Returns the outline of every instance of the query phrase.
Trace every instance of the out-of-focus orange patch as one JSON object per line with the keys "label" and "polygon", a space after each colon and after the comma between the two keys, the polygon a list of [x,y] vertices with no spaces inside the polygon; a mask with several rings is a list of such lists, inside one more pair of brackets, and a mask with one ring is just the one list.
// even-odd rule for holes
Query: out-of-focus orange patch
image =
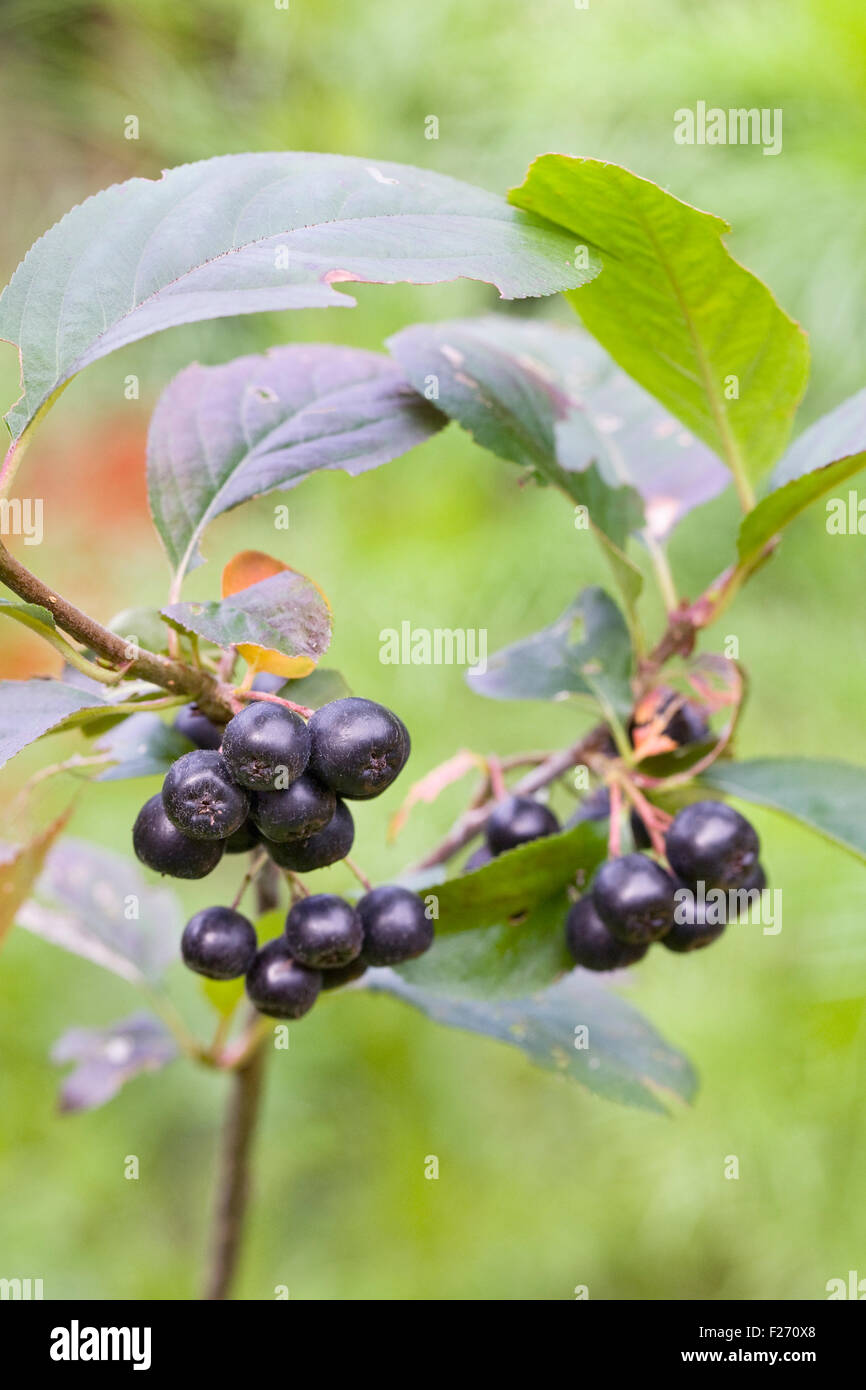
{"label": "out-of-focus orange patch", "polygon": [[[279,573],[292,570],[287,564],[263,552],[251,550],[246,550],[235,555],[225,566],[222,575],[222,598],[227,597]],[[253,673],[265,672],[289,679],[299,678],[310,674],[315,668],[316,662],[309,656],[288,657],[253,644],[240,644],[237,649]],[[330,603],[320,587],[310,580],[321,595],[330,612]]]}
{"label": "out-of-focus orange patch", "polygon": [[34,634],[27,633],[18,624],[3,618],[3,626],[0,630],[0,679],[24,679],[44,675],[59,676],[62,666],[60,655]]}
{"label": "out-of-focus orange patch", "polygon": [[151,528],[146,489],[146,415],[131,404],[102,421],[91,421],[77,433],[50,428],[28,455],[25,465],[28,474],[26,488],[29,494],[44,497],[50,516],[65,515],[84,525],[91,523],[103,530],[118,527]]}

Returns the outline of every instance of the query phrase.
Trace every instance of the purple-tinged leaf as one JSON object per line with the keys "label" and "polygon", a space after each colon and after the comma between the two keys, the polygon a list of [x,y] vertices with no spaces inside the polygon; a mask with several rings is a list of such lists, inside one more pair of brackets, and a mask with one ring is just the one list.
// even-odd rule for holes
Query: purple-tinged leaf
{"label": "purple-tinged leaf", "polygon": [[152,514],[173,568],[182,573],[200,563],[199,543],[206,526],[217,516],[257,495],[291,488],[311,474],[322,469],[342,469],[353,476],[390,461],[432,436],[446,419],[412,390],[398,367],[384,355],[354,348],[324,345],[291,345],[210,368],[193,364],[174,379],[160,398],[151,421],[148,442],[148,487]]}
{"label": "purple-tinged leaf", "polygon": [[85,691],[65,682],[52,679],[33,678],[25,681],[0,681],[0,767],[24,748],[47,733],[73,727],[97,712],[101,714],[106,712],[105,702],[90,691]]}
{"label": "purple-tinged leaf", "polygon": [[137,1014],[102,1029],[75,1028],[64,1033],[52,1049],[51,1060],[60,1065],[74,1063],[74,1068],[61,1085],[59,1106],[63,1113],[73,1113],[97,1108],[111,1099],[129,1081],[141,1073],[158,1071],[178,1056],[178,1048],[170,1033],[159,1020],[148,1014]]}
{"label": "purple-tinged leaf", "polygon": [[327,154],[275,152],[223,156],[167,170],[157,182],[138,177],[94,195],[70,212],[30,249],[0,301],[0,335],[20,347],[23,394],[6,418],[17,439],[45,403],[79,370],[114,350],[162,329],[201,320],[260,311],[351,304],[334,286],[348,281],[431,284],[462,277],[494,283],[504,298],[545,295],[586,283],[599,269],[593,256],[587,269],[574,266],[573,236],[511,206],[502,198],[436,173],[401,165]]}
{"label": "purple-tinged leaf", "polygon": [[316,661],[327,650],[331,635],[331,611],[317,586],[305,576],[295,571],[285,570],[239,591],[220,601],[198,601],[168,605],[162,612],[186,631],[194,632],[221,647],[251,644],[289,657],[306,656]]}
{"label": "purple-tinged leaf", "polygon": [[51,850],[33,897],[17,912],[17,924],[46,940],[88,960],[137,985],[158,980],[168,964],[175,959],[183,922],[177,900],[171,892],[147,885],[133,860],[83,841],[67,838]]}
{"label": "purple-tinged leaf", "polygon": [[586,972],[578,969],[545,990],[519,998],[487,999],[456,997],[410,984],[391,969],[368,970],[362,986],[373,992],[390,994],[419,1010],[435,1022],[471,1032],[520,1048],[533,1063],[571,1077],[590,1091],[620,1103],[664,1113],[673,1099],[691,1102],[697,1089],[697,1077],[688,1059],[669,1044],[636,1008]]}
{"label": "purple-tinged leaf", "polygon": [[[664,539],[688,511],[717,495],[729,483],[729,474],[713,453],[630,379],[585,331],[519,321],[501,314],[478,319],[412,326],[395,335],[387,344],[417,390],[431,394],[440,410],[470,431],[479,443],[513,462],[537,468],[542,474],[564,469],[575,500],[588,506],[593,523],[621,549],[629,532],[647,527],[656,539]],[[589,491],[593,463],[601,480]],[[550,481],[564,483],[558,472]]]}

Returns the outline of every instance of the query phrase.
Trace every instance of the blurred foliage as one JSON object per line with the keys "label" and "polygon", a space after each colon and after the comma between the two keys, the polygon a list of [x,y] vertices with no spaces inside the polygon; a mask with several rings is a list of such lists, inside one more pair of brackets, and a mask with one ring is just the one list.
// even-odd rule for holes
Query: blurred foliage
{"label": "blurred foliage", "polygon": [[[260,1172],[239,1296],[268,1299],[284,1283],[294,1298],[567,1299],[584,1283],[593,1298],[813,1298],[865,1258],[866,972],[860,868],[842,854],[767,814],[756,816],[773,885],[783,889],[784,928],[778,937],[735,927],[717,947],[685,962],[654,952],[629,980],[627,993],[698,1066],[703,1084],[694,1110],[668,1121],[602,1104],[493,1044],[437,1029],[388,999],[329,997],[291,1035],[291,1050],[275,1057],[258,1151]],[[726,0],[704,9],[680,0],[608,0],[578,11],[569,0],[446,0],[417,8],[386,0],[353,9],[329,0],[292,0],[288,11],[231,0],[200,6],[7,0],[0,12],[6,66],[0,170],[7,199],[0,241],[4,281],[32,240],[77,200],[115,180],[235,149],[310,148],[416,162],[504,191],[538,152],[554,149],[617,160],[732,222],[731,248],[811,331],[815,365],[804,420],[864,385],[863,271],[866,14],[857,0]],[[323,585],[337,614],[332,658],[355,690],[394,705],[412,728],[416,777],[461,746],[507,751],[562,742],[584,726],[567,705],[500,705],[472,695],[457,669],[381,666],[378,633],[408,618],[415,626],[486,628],[492,650],[553,620],[582,584],[604,579],[602,563],[558,496],[530,486],[451,428],[404,460],[357,480],[322,475],[288,496],[292,526],[279,554]],[[131,989],[17,931],[0,961],[1,1275],[44,1277],[46,1296],[184,1298],[196,1294],[223,1081],[180,1064],[134,1083],[103,1112],[60,1121],[49,1047],[69,1025],[100,1026],[137,1008]],[[99,363],[65,393],[28,455],[20,486],[45,500],[45,544],[22,558],[103,621],[124,606],[162,603],[168,573],[146,514],[142,465],[147,412],[175,369],[292,339],[340,340],[373,347],[408,322],[498,307],[492,292],[464,283],[441,287],[357,287],[357,309],[242,319],[172,332]],[[740,740],[745,756],[795,752],[865,761],[863,538],[827,536],[821,507],[795,523],[777,556],[706,641],[710,649],[735,634],[753,682]],[[673,143],[673,111],[703,99],[710,105],[783,108],[784,152],[774,159],[754,147],[680,147]],[[443,832],[460,806],[456,789],[413,818],[397,847],[386,847],[383,830],[404,789],[360,810],[357,858],[376,879],[395,872]],[[671,556],[684,593],[693,594],[731,559],[736,509],[730,493],[692,515],[675,538]],[[276,550],[271,498],[215,523],[188,596],[216,596],[220,565],[240,547]],[[150,781],[98,788],[77,799],[72,832],[124,849],[137,805],[157,787]],[[22,675],[56,669],[35,638],[3,632],[2,673]],[[175,995],[204,1029],[209,1023],[197,983],[177,969]],[[7,789],[47,759],[38,747],[12,765]],[[14,353],[0,353],[2,400],[15,396]],[[527,304],[507,309],[570,320],[566,304]],[[233,890],[229,865],[211,880],[215,901]],[[81,785],[68,778],[45,795],[60,803]],[[123,1180],[124,1157],[140,1156],[140,1181]],[[140,377],[141,402],[123,398],[127,374]],[[81,748],[73,736],[50,744],[52,758]],[[425,1155],[439,1155],[439,1181],[424,1180]],[[740,1157],[739,1181],[722,1179],[728,1154]],[[185,904],[202,906],[201,887],[181,885]],[[138,116],[140,139],[124,139],[126,116]],[[438,116],[440,139],[425,140],[426,116]]]}

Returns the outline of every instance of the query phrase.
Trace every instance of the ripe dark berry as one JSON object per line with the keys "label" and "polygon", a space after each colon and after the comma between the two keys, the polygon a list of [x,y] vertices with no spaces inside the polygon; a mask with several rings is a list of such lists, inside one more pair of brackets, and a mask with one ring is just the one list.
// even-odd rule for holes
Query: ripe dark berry
{"label": "ripe dark berry", "polygon": [[312,1008],[321,989],[322,977],[320,972],[306,968],[291,957],[285,939],[279,938],[269,942],[258,951],[247,973],[246,982],[247,995],[258,1011],[269,1016],[284,1019],[298,1019]]}
{"label": "ripe dark berry", "polygon": [[225,840],[245,823],[249,809],[249,796],[233,782],[220,754],[212,750],[196,750],[178,758],[172,765],[164,780],[162,794],[165,811],[171,821],[185,834],[194,839],[211,840]]}
{"label": "ripe dark berry", "polygon": [[270,702],[255,701],[244,708],[228,722],[223,738],[222,754],[233,779],[243,787],[253,790],[273,790],[286,787],[303,773],[309,758],[311,743],[309,729],[300,716],[282,706]]}
{"label": "ripe dark berry", "polygon": [[327,703],[313,714],[309,726],[312,742],[310,771],[339,795],[351,799],[368,799],[378,796],[392,783],[404,766],[410,753],[410,739],[406,727],[395,714],[380,704],[367,699],[349,697]]}
{"label": "ripe dark berry", "polygon": [[210,873],[221,860],[224,844],[220,841],[206,841],[190,839],[174,826],[165,813],[161,794],[157,793],[146,802],[139,812],[133,830],[133,847],[139,860],[157,872],[185,879],[199,879]]}
{"label": "ripe dark berry", "polygon": [[527,842],[559,832],[560,827],[557,818],[547,807],[530,796],[514,795],[506,797],[495,806],[488,819],[485,829],[486,840],[494,856]]}
{"label": "ripe dark berry", "polygon": [[494,856],[485,841],[469,857],[464,864],[462,872],[468,873],[484,866],[492,861]]}
{"label": "ripe dark berry", "polygon": [[720,801],[707,800],[689,804],[677,813],[666,835],[666,852],[671,867],[678,876],[692,885],[702,880],[708,887],[737,888],[748,879],[758,864],[759,844],[758,837],[752,825],[735,809]]}
{"label": "ripe dark berry", "polygon": [[598,915],[591,896],[586,895],[572,905],[566,917],[565,930],[567,944],[571,954],[577,964],[593,971],[607,971],[632,965],[647,953],[648,945],[624,943],[612,934]]}
{"label": "ripe dark berry", "polygon": [[676,902],[673,926],[663,939],[663,945],[676,952],[683,953],[709,945],[723,934],[727,923],[749,910],[752,905],[751,894],[761,892],[767,885],[762,866],[758,864],[748,879],[738,889],[718,889],[701,892],[682,880],[677,880]]}
{"label": "ripe dark berry", "polygon": [[260,842],[260,836],[257,829],[249,816],[240,827],[225,840],[224,847],[226,853],[240,853],[247,852],[255,848]]}
{"label": "ripe dark berry", "polygon": [[678,878],[675,884],[675,906],[673,926],[662,940],[667,948],[677,953],[685,953],[711,944],[723,934],[728,920],[728,901],[707,901],[703,895],[697,895],[691,885]]}
{"label": "ripe dark berry", "polygon": [[634,853],[606,861],[597,872],[592,889],[593,904],[603,922],[618,939],[631,944],[644,945],[661,938],[673,925],[675,882],[655,861],[642,854]]}
{"label": "ripe dark berry", "polygon": [[173,727],[200,749],[218,750],[220,746],[223,734],[223,727],[215,723],[202,713],[196,704],[192,703],[181,708],[174,721]]}
{"label": "ripe dark berry", "polygon": [[[659,733],[667,737],[680,747],[706,741],[711,735],[710,727],[700,706],[694,700],[684,699],[675,691],[669,688],[660,688],[650,692],[639,704],[629,728],[629,734],[632,742],[637,748],[640,744],[642,732],[649,733],[649,727],[659,726]],[[663,719],[665,711],[677,704],[667,721]]]}
{"label": "ripe dark berry", "polygon": [[333,791],[305,772],[286,789],[256,793],[253,799],[251,814],[261,833],[269,840],[278,843],[309,836],[327,825],[336,810],[336,798]]}
{"label": "ripe dark berry", "polygon": [[710,727],[700,707],[693,701],[685,700],[678,710],[674,712],[664,727],[663,732],[680,746],[703,742],[710,737]]}
{"label": "ripe dark berry", "polygon": [[366,974],[367,965],[359,958],[338,969],[328,969],[322,973],[322,990],[324,991],[341,988]]}
{"label": "ripe dark berry", "polygon": [[756,892],[763,892],[767,886],[767,880],[765,872],[761,864],[758,863],[746,880],[739,886],[739,891]]}
{"label": "ripe dark berry", "polygon": [[288,913],[285,928],[285,940],[292,957],[302,964],[314,969],[329,970],[345,966],[359,956],[363,940],[363,932],[360,918],[354,907],[342,898],[332,894],[315,894],[297,901]]}
{"label": "ripe dark berry", "polygon": [[362,960],[369,966],[392,966],[412,959],[424,953],[432,943],[434,934],[433,923],[427,918],[423,902],[416,894],[398,885],[383,885],[372,890],[359,900],[357,908],[363,928]]}
{"label": "ripe dark berry", "polygon": [[231,980],[245,974],[251,965],[257,949],[256,932],[249,920],[238,912],[226,907],[216,906],[201,910],[188,921],[181,938],[181,954],[186,965],[195,972],[215,980]]}
{"label": "ripe dark berry", "polygon": [[278,844],[267,843],[269,855],[279,867],[302,873],[325,867],[342,859],[350,852],[354,839],[354,823],[350,812],[343,802],[337,798],[334,815],[325,827],[310,836]]}

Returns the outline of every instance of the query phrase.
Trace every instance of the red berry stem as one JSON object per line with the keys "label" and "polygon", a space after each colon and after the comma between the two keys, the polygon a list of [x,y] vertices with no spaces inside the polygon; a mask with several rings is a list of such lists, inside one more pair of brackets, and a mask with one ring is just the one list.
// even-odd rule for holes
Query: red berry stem
{"label": "red berry stem", "polygon": [[315,711],[313,709],[269,693],[261,691],[236,689],[233,694],[238,702],[252,700],[270,702],[284,707],[306,719],[311,718]]}

